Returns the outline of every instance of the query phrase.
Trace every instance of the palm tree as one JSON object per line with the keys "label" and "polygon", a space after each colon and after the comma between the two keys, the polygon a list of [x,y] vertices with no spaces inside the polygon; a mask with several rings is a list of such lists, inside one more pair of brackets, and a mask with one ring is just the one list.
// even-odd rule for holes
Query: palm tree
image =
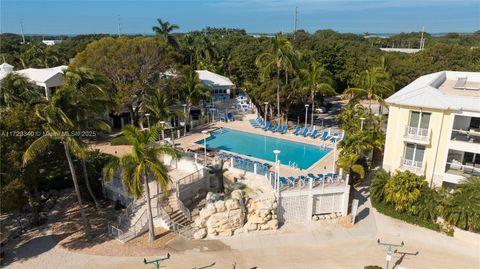
{"label": "palm tree", "polygon": [[457,186],[453,193],[448,198],[445,206],[443,210],[443,215],[448,222],[462,229],[476,231],[480,231],[480,176],[471,176]]}
{"label": "palm tree", "polygon": [[208,98],[211,93],[211,89],[203,84],[199,79],[197,72],[187,65],[182,71],[180,77],[181,83],[180,90],[187,106],[187,117],[189,117],[192,106],[198,103],[201,99]]}
{"label": "palm tree", "polygon": [[9,107],[17,103],[29,103],[40,100],[41,96],[40,92],[40,88],[33,84],[28,81],[28,79],[21,75],[13,73],[10,73],[3,79],[1,84],[0,91],[0,107]]}
{"label": "palm tree", "polygon": [[57,142],[61,143],[64,148],[65,155],[67,159],[75,190],[85,234],[89,240],[91,237],[91,228],[85,213],[75,170],[71,154],[73,154],[78,157],[83,158],[86,154],[84,142],[79,137],[73,134],[82,130],[77,126],[73,120],[69,118],[62,108],[66,106],[64,102],[67,98],[63,98],[68,94],[69,88],[60,88],[52,97],[48,103],[36,106],[36,115],[46,122],[42,127],[46,135],[41,136],[32,143],[25,152],[23,156],[23,163],[26,165],[42,153],[46,152],[51,144]]}
{"label": "palm tree", "polygon": [[281,118],[280,117],[280,74],[281,70],[291,70],[292,64],[293,47],[287,38],[287,37],[281,34],[277,34],[274,38],[270,39],[270,45],[268,51],[261,54],[256,58],[256,64],[260,71],[263,78],[269,77],[270,73],[274,70],[276,71],[277,91],[277,117]]}
{"label": "palm tree", "polygon": [[178,48],[178,43],[175,37],[171,35],[171,32],[176,29],[179,29],[179,26],[175,24],[171,24],[167,21],[162,21],[161,19],[157,19],[159,26],[153,26],[152,29],[155,33],[157,35],[161,37],[165,43],[169,44],[170,45],[175,48]]}
{"label": "palm tree", "polygon": [[117,169],[120,168],[122,172],[121,177],[126,190],[130,194],[139,199],[145,191],[145,196],[147,201],[148,211],[149,235],[149,240],[153,241],[155,238],[149,186],[149,174],[160,185],[164,194],[166,194],[169,181],[167,168],[164,165],[158,158],[162,155],[169,155],[178,160],[181,156],[175,149],[167,145],[159,145],[155,143],[158,134],[159,126],[154,126],[149,129],[142,131],[132,125],[127,125],[123,130],[123,134],[133,147],[131,153],[120,158],[113,159],[106,167],[106,179],[110,180]]}
{"label": "palm tree", "polygon": [[197,59],[197,65],[202,61],[206,62],[208,64],[212,62],[219,54],[214,42],[207,36],[206,35],[202,35],[195,40],[195,45],[196,49],[195,51],[195,55]]}
{"label": "palm tree", "polygon": [[[109,97],[107,92],[105,91],[107,83],[104,77],[87,68],[69,68],[65,75],[65,81],[63,87],[70,89],[70,96],[69,105],[64,111],[70,118],[75,119],[76,124],[83,130],[89,130],[87,131],[98,130],[108,132],[110,131],[110,126],[106,121],[97,118],[97,115],[104,113],[109,105]],[[89,154],[85,154],[81,160],[84,179],[87,189],[95,204],[96,208],[101,207],[91,188],[86,164]]]}
{"label": "palm tree", "polygon": [[310,92],[312,106],[311,113],[311,123],[312,129],[314,124],[315,102],[315,97],[318,92],[322,95],[322,101],[324,96],[328,96],[335,95],[336,93],[332,86],[333,82],[331,78],[331,74],[322,66],[316,61],[312,60],[308,67],[301,70],[300,72],[302,76],[303,80],[305,84],[305,89]]}
{"label": "palm tree", "polygon": [[179,114],[174,111],[170,110],[170,106],[172,105],[172,100],[169,99],[162,89],[155,89],[149,94],[145,95],[144,110],[146,113],[150,113],[156,121],[160,121],[164,119],[173,117]]}

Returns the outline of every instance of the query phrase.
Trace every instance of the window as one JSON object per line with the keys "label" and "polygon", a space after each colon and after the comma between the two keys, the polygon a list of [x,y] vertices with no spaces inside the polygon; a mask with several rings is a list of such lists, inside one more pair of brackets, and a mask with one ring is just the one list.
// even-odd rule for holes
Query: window
{"label": "window", "polygon": [[421,166],[423,161],[425,149],[425,146],[415,144],[407,143],[405,148],[404,155],[404,160],[407,160],[414,164],[412,165],[414,166]]}
{"label": "window", "polygon": [[409,126],[415,128],[428,129],[429,125],[429,121],[431,116],[431,113],[420,112],[416,111],[412,111],[410,117],[410,119]]}

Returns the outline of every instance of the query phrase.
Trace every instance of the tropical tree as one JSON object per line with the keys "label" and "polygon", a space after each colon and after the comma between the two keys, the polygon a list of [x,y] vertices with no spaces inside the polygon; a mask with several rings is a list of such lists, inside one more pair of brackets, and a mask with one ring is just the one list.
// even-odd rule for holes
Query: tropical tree
{"label": "tropical tree", "polygon": [[196,47],[195,52],[197,67],[201,69],[201,67],[212,63],[214,59],[216,59],[219,55],[219,53],[212,39],[205,35],[201,35],[195,39],[195,44],[194,42],[195,49]]}
{"label": "tropical tree", "polygon": [[200,81],[197,73],[194,69],[189,66],[185,66],[182,70],[180,76],[180,89],[181,95],[187,106],[187,116],[189,117],[192,105],[198,104],[199,100],[206,99],[211,95],[211,89],[204,84]]}
{"label": "tropical tree", "polygon": [[409,171],[404,171],[402,172],[397,172],[391,177],[387,181],[384,187],[384,193],[385,201],[390,203],[395,206],[395,210],[400,211],[406,211],[412,214],[416,214],[418,211],[418,206],[417,201],[422,193],[422,191],[427,185],[425,178],[417,175]]}
{"label": "tropical tree", "polygon": [[379,202],[383,202],[384,198],[384,189],[385,185],[390,177],[389,173],[382,169],[375,171],[370,181],[369,192],[370,192],[370,196],[373,201]]}
{"label": "tropical tree", "polygon": [[45,122],[42,127],[45,134],[34,141],[25,152],[23,156],[23,161],[24,165],[28,164],[41,154],[48,150],[49,146],[53,143],[62,143],[73,181],[85,234],[89,240],[91,237],[91,228],[85,213],[76,174],[72,158],[72,153],[79,158],[84,158],[86,153],[85,144],[76,134],[82,130],[75,123],[75,121],[68,117],[62,109],[71,105],[66,102],[69,99],[64,96],[69,94],[70,88],[61,88],[49,99],[48,103],[36,106],[36,115]]}
{"label": "tropical tree", "polygon": [[14,73],[10,73],[1,81],[0,94],[0,106],[3,108],[12,106],[17,103],[29,103],[37,101],[42,97],[40,88],[28,81],[28,79],[18,74]]}
{"label": "tropical tree", "polygon": [[144,111],[150,114],[156,122],[160,121],[164,119],[169,118],[176,116],[179,114],[169,108],[174,104],[172,100],[168,98],[164,91],[160,89],[154,89],[145,96],[144,105],[145,103]]}
{"label": "tropical tree", "polygon": [[269,77],[271,72],[274,71],[276,72],[276,77],[277,91],[276,95],[277,99],[277,117],[281,118],[280,117],[280,74],[282,70],[291,70],[293,63],[292,59],[294,54],[293,47],[289,41],[287,37],[281,34],[277,34],[275,37],[270,39],[269,47],[266,52],[262,53],[257,57],[255,62],[260,71],[261,77],[265,79]]}
{"label": "tropical tree", "polygon": [[123,130],[123,134],[133,147],[131,153],[119,158],[113,159],[106,167],[106,180],[112,179],[114,173],[119,167],[121,170],[121,178],[127,192],[132,195],[137,199],[144,193],[147,203],[149,230],[149,240],[153,241],[155,238],[149,183],[149,175],[151,175],[153,180],[159,184],[164,194],[166,194],[169,181],[167,168],[164,165],[158,158],[163,155],[169,155],[176,159],[180,159],[180,155],[173,147],[166,145],[160,145],[155,143],[159,130],[159,126],[153,126],[149,129],[142,131],[132,125],[127,125]]}
{"label": "tropical tree", "polygon": [[314,124],[315,102],[315,98],[318,92],[322,97],[322,102],[324,96],[331,96],[336,94],[336,93],[332,86],[333,84],[331,73],[322,66],[318,61],[312,60],[308,66],[300,71],[304,84],[305,84],[304,89],[308,92],[310,92],[311,102],[312,106],[311,111],[311,123],[312,129]]}
{"label": "tropical tree", "polygon": [[152,29],[155,33],[157,36],[161,37],[163,41],[175,48],[178,48],[179,46],[178,42],[175,37],[171,35],[171,32],[177,29],[179,29],[179,26],[175,24],[171,24],[167,21],[162,21],[161,19],[157,19],[159,25],[157,26],[153,26]]}
{"label": "tropical tree", "polygon": [[[68,94],[63,95],[68,98],[69,106],[65,107],[64,111],[70,118],[74,120],[76,125],[82,130],[84,134],[93,134],[93,131],[99,131],[110,132],[110,125],[105,121],[96,116],[103,113],[109,108],[110,94],[106,91],[107,87],[106,78],[98,74],[87,68],[82,67],[80,68],[69,68],[66,73],[63,87],[69,89]],[[88,152],[81,156],[82,168],[85,184],[89,193],[97,208],[101,207],[91,188],[86,162],[89,156]]]}
{"label": "tropical tree", "polygon": [[443,215],[448,222],[462,229],[476,231],[480,231],[480,176],[472,176],[456,186],[454,192],[448,197],[443,210]]}
{"label": "tropical tree", "polygon": [[389,73],[386,71],[384,65],[379,67],[374,67],[370,69],[363,71],[359,78],[357,84],[356,82],[357,87],[349,88],[344,91],[344,96],[349,97],[354,97],[356,101],[365,97],[368,101],[368,106],[371,113],[371,106],[373,100],[377,101],[380,105],[385,105],[383,98],[387,97],[393,93],[393,84],[391,81]]}

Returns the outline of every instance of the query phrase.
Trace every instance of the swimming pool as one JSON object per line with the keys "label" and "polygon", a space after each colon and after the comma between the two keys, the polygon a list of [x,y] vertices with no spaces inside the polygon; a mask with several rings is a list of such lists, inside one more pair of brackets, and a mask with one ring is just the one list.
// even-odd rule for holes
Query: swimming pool
{"label": "swimming pool", "polygon": [[[280,163],[286,165],[295,162],[298,168],[306,169],[325,156],[332,149],[328,148],[322,148],[318,146],[295,142],[283,139],[260,135],[224,128],[214,132],[207,139],[207,147],[227,151],[273,162],[275,161],[273,150],[277,149],[281,151],[279,157]],[[196,143],[203,146],[203,139],[196,142]]]}

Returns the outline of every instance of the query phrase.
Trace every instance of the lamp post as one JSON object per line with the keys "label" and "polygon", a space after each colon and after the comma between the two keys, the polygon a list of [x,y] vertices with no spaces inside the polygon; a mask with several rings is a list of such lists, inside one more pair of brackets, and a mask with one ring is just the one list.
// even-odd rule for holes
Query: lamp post
{"label": "lamp post", "polygon": [[207,130],[203,130],[202,132],[204,140],[204,165],[205,169],[207,165],[207,148],[206,139],[208,132]]}
{"label": "lamp post", "polygon": [[334,142],[334,148],[333,163],[333,169],[332,173],[334,173],[335,175],[336,167],[336,159],[337,143],[337,139],[335,139]]}
{"label": "lamp post", "polygon": [[380,238],[379,240],[378,238],[377,243],[379,245],[385,246],[387,252],[386,259],[386,269],[390,268],[389,267],[389,262],[391,261],[393,253],[398,251],[396,250],[398,249],[392,250],[392,246],[394,248],[399,248],[404,246],[404,242],[402,240],[401,244],[397,244],[383,243],[380,242]]}
{"label": "lamp post", "polygon": [[[305,103],[306,112],[305,116],[306,114],[305,121],[305,127],[307,127],[308,115],[308,110],[309,106],[310,105],[306,104]],[[312,122],[313,124],[313,120],[312,118]]]}
{"label": "lamp post", "polygon": [[150,121],[149,116],[150,118],[150,113],[146,113],[145,115],[147,118],[147,122],[149,130],[150,128]]}
{"label": "lamp post", "polygon": [[364,122],[366,118],[362,117],[360,118],[361,122],[361,130],[363,130]]}
{"label": "lamp post", "polygon": [[162,140],[166,139],[165,138],[164,131],[164,127],[165,121],[160,121],[161,126],[162,130]]}
{"label": "lamp post", "polygon": [[187,104],[182,104],[184,111],[184,136],[186,135],[187,129],[187,117],[186,110]]}
{"label": "lamp post", "polygon": [[212,115],[212,123],[214,123],[214,113],[216,109],[215,108],[211,108],[210,110]]}
{"label": "lamp post", "polygon": [[278,157],[281,151],[279,150],[273,150],[273,152],[275,155],[275,187],[278,193],[279,189],[279,171],[280,169]]}
{"label": "lamp post", "polygon": [[264,121],[266,122],[267,120],[267,110],[268,102],[264,102],[265,108],[265,117]]}

